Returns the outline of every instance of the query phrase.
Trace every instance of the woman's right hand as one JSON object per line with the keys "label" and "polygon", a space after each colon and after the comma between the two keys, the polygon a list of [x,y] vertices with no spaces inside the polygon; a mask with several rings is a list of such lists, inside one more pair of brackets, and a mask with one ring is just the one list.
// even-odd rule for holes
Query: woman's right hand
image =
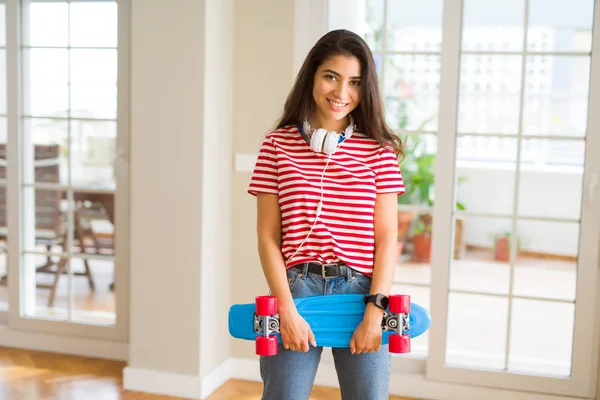
{"label": "woman's right hand", "polygon": [[305,319],[295,309],[293,309],[283,313],[280,312],[280,333],[284,348],[294,351],[299,351],[308,352],[309,348],[309,342],[314,347],[316,347],[316,341],[313,333]]}

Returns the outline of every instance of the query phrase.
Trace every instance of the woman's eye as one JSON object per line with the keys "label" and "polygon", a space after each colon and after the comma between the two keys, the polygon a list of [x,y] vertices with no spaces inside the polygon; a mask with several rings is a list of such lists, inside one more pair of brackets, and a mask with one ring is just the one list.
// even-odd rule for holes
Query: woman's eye
{"label": "woman's eye", "polygon": [[326,79],[337,80],[337,79],[338,78],[333,75],[326,75],[326,77],[325,75]]}
{"label": "woman's eye", "polygon": [[360,86],[360,81],[352,81],[351,84],[355,86]]}

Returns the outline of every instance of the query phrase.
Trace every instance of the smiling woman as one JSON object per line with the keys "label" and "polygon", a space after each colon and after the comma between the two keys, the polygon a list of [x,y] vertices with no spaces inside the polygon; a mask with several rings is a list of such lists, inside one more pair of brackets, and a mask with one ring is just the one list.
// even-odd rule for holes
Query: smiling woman
{"label": "smiling woman", "polygon": [[376,299],[386,299],[390,292],[397,251],[397,196],[405,192],[397,156],[402,153],[402,143],[386,124],[372,55],[367,45],[358,35],[346,30],[331,31],[320,39],[308,54],[285,104],[283,115],[276,128],[264,139],[248,191],[257,197],[258,250],[265,276],[272,294],[277,299],[282,343],[257,343],[264,386],[263,399],[308,398],[323,349],[317,342],[309,325],[298,312],[293,299],[299,297],[357,293],[368,296],[363,319],[354,332],[347,348],[332,348],[342,395],[363,400],[387,399],[389,391],[390,355],[386,346],[381,345],[381,325],[385,302]]}

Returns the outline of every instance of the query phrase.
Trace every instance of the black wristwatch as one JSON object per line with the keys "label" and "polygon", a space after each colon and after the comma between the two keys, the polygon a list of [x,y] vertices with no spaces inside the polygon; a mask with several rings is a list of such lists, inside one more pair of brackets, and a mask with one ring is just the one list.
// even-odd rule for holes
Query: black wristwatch
{"label": "black wristwatch", "polygon": [[380,293],[375,294],[377,295],[365,295],[364,302],[365,300],[365,304],[372,302],[378,307],[384,310],[386,310],[388,306],[389,300],[389,298],[384,295]]}

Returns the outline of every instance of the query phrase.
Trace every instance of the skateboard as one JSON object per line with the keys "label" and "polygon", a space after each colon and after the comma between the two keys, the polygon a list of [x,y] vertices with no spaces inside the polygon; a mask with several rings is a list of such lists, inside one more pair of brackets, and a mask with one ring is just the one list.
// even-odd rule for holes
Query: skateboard
{"label": "skateboard", "polygon": [[[297,310],[310,326],[318,346],[338,348],[349,348],[352,335],[362,320],[365,309],[364,296],[360,294],[337,294],[331,295],[298,298],[294,299]],[[273,296],[257,296],[254,303],[231,305],[228,316],[229,332],[234,338],[256,341],[256,355],[267,356],[276,355],[281,339],[279,329],[279,317],[277,313],[277,298]],[[417,304],[411,303],[409,295],[390,295],[388,307],[384,312],[382,320],[382,345],[389,344],[388,348],[391,353],[410,353],[410,339],[419,336],[429,329],[431,319],[427,310]]]}

